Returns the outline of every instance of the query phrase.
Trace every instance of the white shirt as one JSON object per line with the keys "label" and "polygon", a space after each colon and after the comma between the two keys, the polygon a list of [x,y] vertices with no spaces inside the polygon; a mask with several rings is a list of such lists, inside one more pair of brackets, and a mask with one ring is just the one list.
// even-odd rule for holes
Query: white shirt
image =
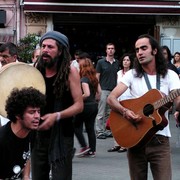
{"label": "white shirt", "polygon": [[[141,78],[135,76],[135,70],[133,69],[131,70],[130,70],[125,74],[121,80],[121,82],[125,84],[126,86],[130,88],[130,92],[132,96],[132,97],[136,98],[140,97],[149,91],[145,80],[144,77],[144,76]],[[180,88],[180,80],[177,74],[173,71],[169,69],[167,74],[164,78],[160,77],[160,91],[167,95],[168,95],[171,90],[178,89]],[[164,135],[164,136],[171,137],[171,135],[169,127],[169,122],[168,125],[162,130],[157,132],[157,134]],[[152,89],[156,89],[156,75],[148,75],[148,78],[150,82]],[[167,119],[168,121],[168,111],[166,111],[165,116]]]}
{"label": "white shirt", "polygon": [[[131,99],[132,97],[131,92],[130,94],[130,89],[129,88],[118,98],[119,102],[121,100]],[[119,70],[117,73],[118,78],[117,79],[117,85],[119,83],[125,74],[124,75],[123,70]]]}

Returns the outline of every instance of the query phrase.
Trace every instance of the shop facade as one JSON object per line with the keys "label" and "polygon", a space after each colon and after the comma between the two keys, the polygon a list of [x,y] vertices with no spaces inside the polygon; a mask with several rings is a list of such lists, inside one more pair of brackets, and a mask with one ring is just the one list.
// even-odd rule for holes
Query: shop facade
{"label": "shop facade", "polygon": [[[13,36],[13,41],[16,42],[27,34],[30,33],[35,33],[40,36],[49,30],[56,30],[65,33],[69,38],[72,52],[78,49],[82,49],[91,53],[95,53],[95,55],[100,55],[104,51],[104,47],[107,42],[113,42],[117,45],[119,54],[120,54],[133,48],[133,44],[138,35],[145,33],[148,33],[152,35],[163,45],[168,45],[173,53],[180,50],[180,5],[178,1],[127,1],[123,0],[117,1],[118,0],[110,1],[81,1],[75,2],[71,1],[47,0],[19,0],[12,4],[10,12],[9,12],[14,19],[12,22],[17,22],[13,24],[10,31]],[[16,11],[16,16],[12,15]],[[0,28],[0,34],[2,29]]]}

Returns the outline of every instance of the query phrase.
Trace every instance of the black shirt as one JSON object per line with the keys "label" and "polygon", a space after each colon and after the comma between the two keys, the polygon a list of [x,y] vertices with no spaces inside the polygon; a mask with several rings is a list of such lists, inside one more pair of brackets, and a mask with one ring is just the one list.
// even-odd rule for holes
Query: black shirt
{"label": "black shirt", "polygon": [[92,85],[89,79],[90,78],[84,77],[81,78],[81,83],[87,83],[89,86],[90,92],[90,96],[85,99],[84,101],[85,105],[87,103],[95,103],[96,102],[95,97],[96,93],[95,89],[94,91]]}
{"label": "black shirt", "polygon": [[101,59],[97,62],[96,69],[97,73],[101,73],[100,74],[99,82],[102,90],[107,90],[112,91],[115,87],[117,84],[117,73],[119,69],[119,64],[117,60],[114,60],[114,62],[112,64],[108,61],[105,59]]}
{"label": "black shirt", "polygon": [[[11,127],[11,122],[8,122],[8,123],[0,128],[0,179],[10,178],[15,179],[19,177],[22,177],[22,171],[24,167],[26,162],[28,159],[30,154],[29,149],[29,135],[25,138],[20,138],[18,137],[12,132]],[[18,170],[19,168],[19,172]],[[17,174],[16,172],[17,170]]]}

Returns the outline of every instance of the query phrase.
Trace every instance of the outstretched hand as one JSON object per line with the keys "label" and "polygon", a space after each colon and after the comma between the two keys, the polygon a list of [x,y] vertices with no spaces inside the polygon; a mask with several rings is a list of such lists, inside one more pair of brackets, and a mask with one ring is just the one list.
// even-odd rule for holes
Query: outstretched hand
{"label": "outstretched hand", "polygon": [[52,114],[47,114],[42,117],[41,118],[43,122],[41,123],[38,129],[39,130],[47,130],[51,128],[54,124],[56,121],[56,117],[57,117],[56,113],[50,113]]}

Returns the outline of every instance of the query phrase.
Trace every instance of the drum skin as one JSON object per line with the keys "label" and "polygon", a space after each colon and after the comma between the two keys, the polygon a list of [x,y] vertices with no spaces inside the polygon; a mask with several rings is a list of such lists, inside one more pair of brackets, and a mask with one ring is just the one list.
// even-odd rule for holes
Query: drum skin
{"label": "drum skin", "polygon": [[34,67],[28,64],[19,62],[13,62],[15,63],[10,63],[4,66],[0,69],[0,115],[6,117],[5,105],[7,97],[8,97],[13,89],[14,88],[23,89],[21,88],[28,87],[33,87],[37,89],[44,94],[45,94],[45,82],[43,77],[39,71]]}

